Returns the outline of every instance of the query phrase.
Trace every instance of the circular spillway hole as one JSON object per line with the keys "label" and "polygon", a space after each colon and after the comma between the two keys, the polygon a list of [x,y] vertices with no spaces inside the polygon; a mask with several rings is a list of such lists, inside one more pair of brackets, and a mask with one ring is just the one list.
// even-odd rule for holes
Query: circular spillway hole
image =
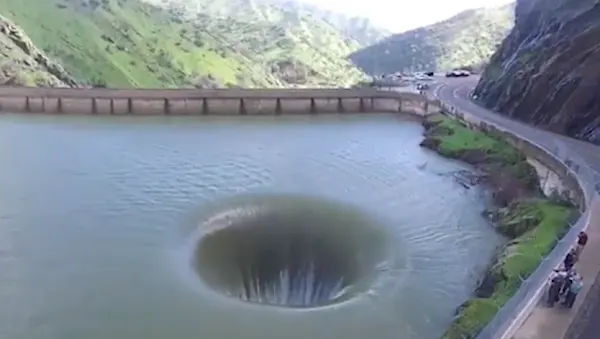
{"label": "circular spillway hole", "polygon": [[374,221],[351,208],[318,199],[279,196],[259,199],[255,198],[245,203],[238,203],[216,212],[202,226],[205,232],[198,242],[194,259],[196,269],[202,280],[213,289],[223,294],[246,302],[294,308],[310,308],[326,306],[347,300],[367,290],[378,274],[378,266],[386,260],[386,238],[382,229],[374,225]]}

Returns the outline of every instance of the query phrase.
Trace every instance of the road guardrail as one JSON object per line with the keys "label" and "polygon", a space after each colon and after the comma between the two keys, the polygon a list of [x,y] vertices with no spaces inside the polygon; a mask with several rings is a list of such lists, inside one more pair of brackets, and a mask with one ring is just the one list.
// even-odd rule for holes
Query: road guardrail
{"label": "road guardrail", "polygon": [[585,211],[575,223],[569,226],[568,232],[561,238],[556,240],[556,244],[549,254],[542,259],[535,271],[526,277],[521,277],[521,285],[515,294],[504,305],[500,306],[495,316],[483,329],[478,335],[476,339],[508,339],[510,334],[521,326],[537,305],[543,293],[552,270],[559,266],[577,238],[579,232],[587,228],[589,221],[589,209],[587,208],[594,197],[600,194],[600,175],[596,172],[580,157],[569,150],[561,142],[554,142],[554,147],[550,149],[533,141],[522,135],[517,134],[491,121],[481,118],[474,119],[468,112],[462,112],[455,107],[441,103],[443,111],[457,119],[470,121],[478,124],[482,121],[504,132],[509,133],[537,148],[554,158],[562,164],[575,176],[585,195]]}

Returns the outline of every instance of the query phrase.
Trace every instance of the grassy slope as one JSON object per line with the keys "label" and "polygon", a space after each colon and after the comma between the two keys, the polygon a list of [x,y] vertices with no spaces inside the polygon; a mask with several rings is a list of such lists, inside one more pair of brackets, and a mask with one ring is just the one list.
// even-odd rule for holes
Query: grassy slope
{"label": "grassy slope", "polygon": [[522,224],[527,223],[527,214],[535,214],[539,216],[537,222],[531,225],[531,229],[513,239],[500,255],[499,260],[492,269],[493,273],[505,277],[495,285],[492,295],[484,298],[473,298],[463,305],[458,316],[444,335],[442,339],[453,339],[474,338],[495,315],[498,310],[511,298],[521,285],[522,280],[529,276],[536,268],[544,256],[550,252],[556,243],[556,238],[564,233],[567,222],[572,212],[569,207],[544,200],[533,199],[520,201],[511,207],[510,212],[512,220],[508,219],[501,220],[499,227],[503,227],[507,222]]}
{"label": "grassy slope", "polygon": [[349,17],[340,13],[321,9],[315,6],[296,1],[280,0],[261,0],[264,2],[277,5],[278,7],[289,10],[303,13],[303,15],[309,15],[321,19],[335,28],[343,34],[344,38],[358,42],[361,46],[369,46],[390,35],[389,31],[375,26],[369,19],[362,17]]}
{"label": "grassy slope", "polygon": [[[382,37],[382,33],[378,35],[376,29],[368,24],[356,27],[351,25],[353,21],[349,19],[345,21],[338,19],[334,25],[331,17],[310,8],[293,3],[280,3],[268,0],[146,0],[147,2],[176,10],[180,13],[192,16],[200,14],[199,26],[201,30],[224,37],[227,46],[232,46],[245,58],[266,66],[269,72],[277,62],[294,65],[293,69],[302,75],[307,74],[309,78],[318,78],[322,84],[327,84],[326,78],[330,83],[340,83],[349,84],[361,77],[360,72],[346,59],[347,55],[359,49],[364,44],[371,43]],[[287,70],[274,70],[274,74],[285,75]]]}
{"label": "grassy slope", "polygon": [[[38,1],[34,0],[0,0],[0,7],[4,14],[20,25],[25,30],[36,45],[61,61],[67,70],[76,77],[95,83],[105,82],[114,87],[138,86],[157,87],[177,83],[177,72],[166,71],[154,73],[149,71],[146,67],[156,65],[161,48],[171,51],[176,50],[175,46],[178,26],[171,24],[157,25],[162,15],[153,13],[150,7],[141,7],[134,1],[123,1],[120,6],[114,0],[95,9],[90,5],[86,7],[80,5],[75,1],[66,2],[55,0]],[[102,36],[112,39],[114,43],[105,40]],[[57,7],[61,4],[66,4],[65,8]],[[152,43],[156,38],[159,43]]]}
{"label": "grassy slope", "polygon": [[170,7],[178,7],[189,13],[200,13],[207,14],[213,17],[230,17],[242,22],[271,22],[281,14],[287,12],[307,21],[310,16],[320,22],[328,24],[337,30],[344,40],[357,43],[362,46],[367,46],[373,44],[389,35],[389,31],[374,26],[369,19],[358,17],[349,17],[340,13],[324,10],[312,5],[291,0],[142,0],[156,5]]}
{"label": "grassy slope", "polygon": [[[181,19],[176,10],[167,11],[136,0],[0,0],[1,12],[24,29],[36,45],[61,62],[72,75],[89,83],[114,87],[173,87],[204,83],[217,83],[227,85],[258,86],[278,86],[283,84],[282,79],[307,78],[300,81],[307,85],[334,85],[354,83],[364,75],[343,58],[359,46],[356,41],[345,41],[340,32],[324,21],[300,15],[296,18],[288,13],[266,6],[247,17],[248,22],[217,16],[219,9],[238,13],[244,9],[235,6],[235,2],[226,7],[225,3],[211,2],[201,20],[186,21]],[[289,66],[282,71],[272,67],[280,61]]]}
{"label": "grassy slope", "polygon": [[28,86],[67,87],[75,83],[64,70],[35,47],[26,34],[17,26],[4,17],[0,16],[0,84],[19,86],[23,85]]}
{"label": "grassy slope", "polygon": [[512,27],[514,22],[514,4],[496,8],[471,10],[463,12],[447,20],[421,28],[394,35],[364,49],[352,54],[350,58],[353,62],[368,72],[388,73],[397,71],[414,70],[437,70],[441,71],[467,65],[479,64],[488,60],[496,48]]}
{"label": "grassy slope", "polygon": [[[539,185],[537,174],[532,166],[527,163],[525,155],[513,147],[506,141],[501,139],[493,138],[479,131],[467,128],[455,120],[447,118],[441,115],[435,115],[428,118],[428,121],[436,123],[440,129],[436,138],[440,143],[438,151],[442,155],[453,158],[462,158],[464,154],[475,151],[485,154],[485,164],[483,164],[484,170],[505,173],[517,179],[528,189],[536,190]],[[452,131],[452,134],[443,133],[447,131]]]}
{"label": "grassy slope", "polygon": [[[483,295],[477,296],[462,304],[457,317],[444,335],[442,339],[453,339],[474,338],[518,289],[522,280],[532,273],[546,254],[550,252],[556,243],[556,239],[562,236],[573,212],[572,208],[563,204],[553,202],[532,192],[532,197],[520,198],[513,201],[505,208],[501,210],[497,230],[512,239],[498,256],[496,263],[488,270],[487,277],[493,281],[492,288]],[[439,115],[429,118],[429,122],[436,126],[429,128],[426,138],[436,139],[436,150],[442,155],[453,157],[472,151],[482,152],[488,155],[488,161],[495,163],[494,168],[509,172],[526,186],[531,186],[531,173],[534,171],[519,151],[504,141],[465,127],[454,120]]]}

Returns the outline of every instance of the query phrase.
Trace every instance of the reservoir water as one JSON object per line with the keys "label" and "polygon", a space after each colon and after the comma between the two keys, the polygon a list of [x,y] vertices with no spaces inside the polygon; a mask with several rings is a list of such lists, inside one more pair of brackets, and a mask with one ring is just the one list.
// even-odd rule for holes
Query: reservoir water
{"label": "reservoir water", "polygon": [[[5,339],[257,339],[276,338],[299,339],[431,339],[438,338],[452,319],[456,307],[468,297],[501,240],[481,216],[486,196],[478,189],[466,189],[454,181],[450,173],[466,167],[419,148],[422,130],[420,124],[392,115],[251,118],[99,117],[1,115],[0,126],[0,338]],[[226,225],[249,218],[252,224],[230,232]],[[245,267],[251,267],[243,278],[237,275]],[[293,267],[288,275],[281,269],[282,265]],[[302,279],[293,274],[302,271]]]}

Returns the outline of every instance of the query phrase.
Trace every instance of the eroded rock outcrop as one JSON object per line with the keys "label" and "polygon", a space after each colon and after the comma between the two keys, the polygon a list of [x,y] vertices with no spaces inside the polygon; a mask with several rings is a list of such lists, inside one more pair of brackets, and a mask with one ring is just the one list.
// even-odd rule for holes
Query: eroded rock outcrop
{"label": "eroded rock outcrop", "polygon": [[514,118],[538,125],[547,129],[600,144],[600,0],[518,0],[515,9],[515,26],[493,56],[475,91],[481,103],[487,107],[507,114]]}
{"label": "eroded rock outcrop", "polygon": [[28,37],[21,29],[6,18],[0,15],[0,85],[19,86],[25,85],[31,86],[68,87],[79,87],[80,84],[72,77],[67,72],[62,66],[49,58],[45,53],[38,49]]}

